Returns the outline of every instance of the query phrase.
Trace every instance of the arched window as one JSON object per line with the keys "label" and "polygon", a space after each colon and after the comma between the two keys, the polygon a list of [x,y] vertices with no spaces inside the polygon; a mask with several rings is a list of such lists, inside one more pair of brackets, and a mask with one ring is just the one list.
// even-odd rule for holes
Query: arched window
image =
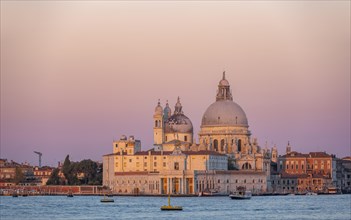
{"label": "arched window", "polygon": [[158,127],[158,121],[156,119],[155,123],[155,127]]}
{"label": "arched window", "polygon": [[250,164],[247,162],[243,164],[242,167],[243,170],[247,170],[252,169],[251,164]]}
{"label": "arched window", "polygon": [[158,127],[161,127],[161,120],[159,120],[158,123]]}
{"label": "arched window", "polygon": [[216,138],[213,143],[214,143],[214,150],[217,151],[218,151],[218,141]]}
{"label": "arched window", "polygon": [[238,142],[238,151],[241,152],[241,139],[239,139]]}
{"label": "arched window", "polygon": [[223,153],[224,149],[224,139],[222,139],[221,142],[221,150]]}

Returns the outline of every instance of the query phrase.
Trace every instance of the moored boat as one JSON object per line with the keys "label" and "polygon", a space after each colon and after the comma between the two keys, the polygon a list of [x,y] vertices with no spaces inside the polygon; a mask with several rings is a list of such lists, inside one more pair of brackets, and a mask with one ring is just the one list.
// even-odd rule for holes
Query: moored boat
{"label": "moored boat", "polygon": [[102,202],[106,203],[110,202],[114,202],[114,199],[108,197],[107,198],[105,194],[104,197],[99,201]]}
{"label": "moored boat", "polygon": [[244,199],[251,199],[252,195],[252,192],[245,189],[247,188],[244,187],[237,187],[237,191],[229,195],[230,198],[233,199],[241,200]]}

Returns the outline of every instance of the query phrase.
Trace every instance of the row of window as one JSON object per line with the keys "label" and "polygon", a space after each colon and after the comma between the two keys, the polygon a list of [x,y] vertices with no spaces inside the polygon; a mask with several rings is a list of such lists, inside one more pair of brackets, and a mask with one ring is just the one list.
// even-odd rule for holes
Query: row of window
{"label": "row of window", "polygon": [[[255,179],[254,180],[253,178],[252,183],[262,183],[264,182],[263,179],[258,179],[256,182]],[[199,180],[198,182],[203,183],[207,182],[204,180]],[[243,181],[243,183],[249,183],[249,180],[248,182],[245,178]],[[227,181],[222,182],[223,183],[229,183],[229,179],[225,180]],[[235,183],[239,183],[240,182],[237,178],[235,181]],[[221,183],[221,182],[220,178],[219,180],[218,178],[217,183]],[[212,182],[214,183],[214,181],[211,181],[212,180],[208,181],[211,185]]]}

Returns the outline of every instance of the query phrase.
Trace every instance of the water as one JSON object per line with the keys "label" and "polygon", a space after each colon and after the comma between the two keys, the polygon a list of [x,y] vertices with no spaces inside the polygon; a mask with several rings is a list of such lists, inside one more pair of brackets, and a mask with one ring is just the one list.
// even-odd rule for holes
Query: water
{"label": "water", "polygon": [[100,197],[94,196],[77,196],[70,198],[63,196],[39,196],[19,197],[15,198],[10,196],[0,197],[0,220],[15,219],[42,220],[69,219],[92,219],[96,220],[117,219],[204,219],[293,219],[335,219],[339,220],[346,219],[351,219],[351,195],[320,195],[316,196],[278,196],[254,197],[250,200],[232,200],[228,197],[193,197],[171,198],[171,204],[183,206],[183,211],[160,211],[160,207],[167,204],[167,197],[114,197],[115,203],[100,203]]}

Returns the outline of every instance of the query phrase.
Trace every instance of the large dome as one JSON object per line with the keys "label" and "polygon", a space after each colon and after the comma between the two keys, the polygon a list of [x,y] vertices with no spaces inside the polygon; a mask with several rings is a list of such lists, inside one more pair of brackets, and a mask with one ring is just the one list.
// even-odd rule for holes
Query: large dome
{"label": "large dome", "polygon": [[165,133],[192,133],[193,131],[193,126],[189,118],[183,114],[173,114],[165,123]]}
{"label": "large dome", "polygon": [[243,126],[248,127],[248,121],[245,113],[241,107],[236,103],[230,100],[221,100],[215,102],[208,107],[204,114],[202,118],[202,126]]}

